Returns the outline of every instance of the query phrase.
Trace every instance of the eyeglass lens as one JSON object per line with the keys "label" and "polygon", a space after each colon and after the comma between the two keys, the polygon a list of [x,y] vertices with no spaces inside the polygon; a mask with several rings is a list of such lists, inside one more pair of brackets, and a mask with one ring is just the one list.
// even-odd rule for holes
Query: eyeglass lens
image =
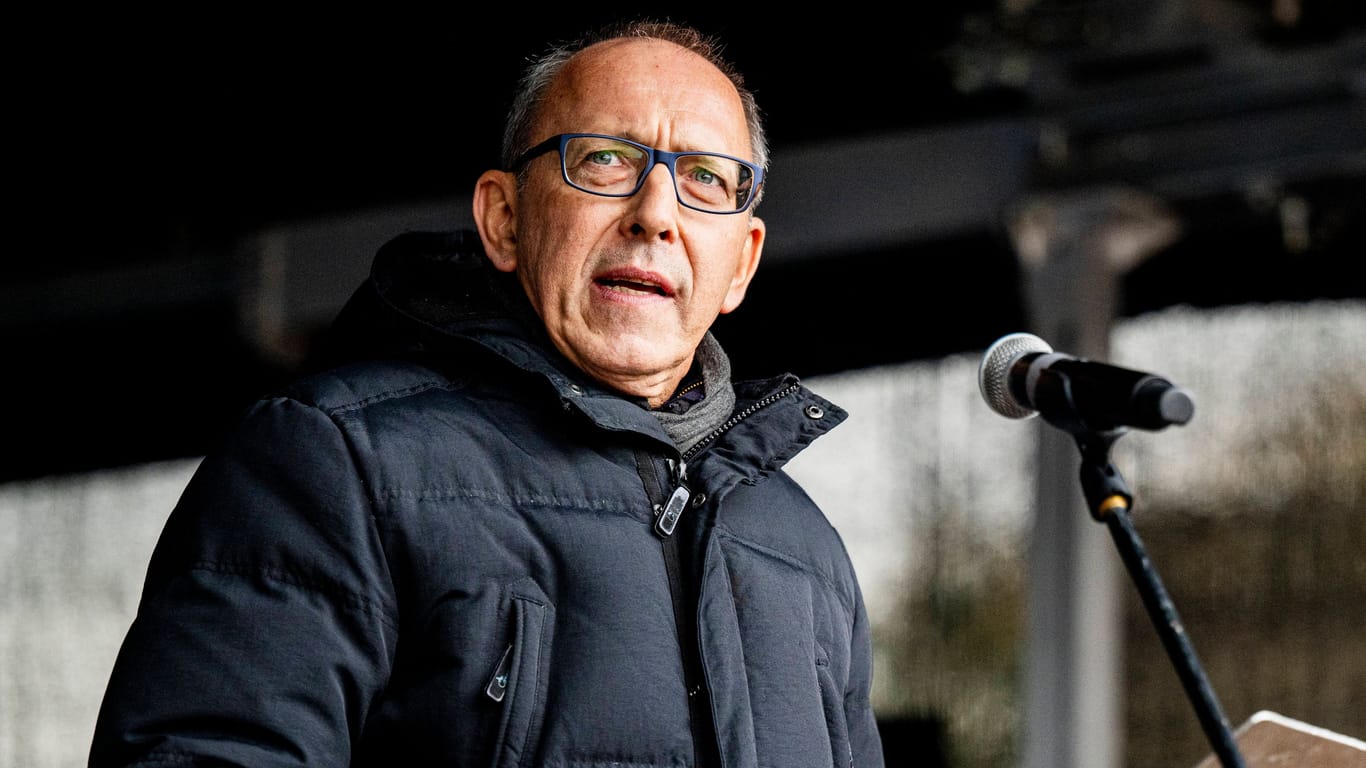
{"label": "eyeglass lens", "polygon": [[[563,159],[565,174],[572,185],[590,193],[613,196],[629,196],[637,190],[642,179],[650,170],[649,154],[644,148],[621,140],[598,137],[573,137],[566,142]],[[678,156],[672,171],[679,199],[687,205],[707,211],[732,212],[744,207],[752,188],[752,170],[742,163],[716,154],[691,153]]]}

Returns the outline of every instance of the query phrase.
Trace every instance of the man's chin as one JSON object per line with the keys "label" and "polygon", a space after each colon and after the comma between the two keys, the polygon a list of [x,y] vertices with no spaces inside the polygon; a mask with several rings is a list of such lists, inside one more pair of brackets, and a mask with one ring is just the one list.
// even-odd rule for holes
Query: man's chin
{"label": "man's chin", "polygon": [[665,345],[661,343],[653,343],[637,338],[628,339],[610,338],[602,341],[573,360],[584,370],[595,378],[613,389],[630,396],[648,399],[666,398],[691,365],[691,355],[675,355],[661,354]]}

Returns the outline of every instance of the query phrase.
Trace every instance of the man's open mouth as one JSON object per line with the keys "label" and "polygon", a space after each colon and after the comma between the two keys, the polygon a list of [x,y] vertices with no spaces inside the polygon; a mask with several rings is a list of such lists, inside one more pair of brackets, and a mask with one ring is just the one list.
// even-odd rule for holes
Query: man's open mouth
{"label": "man's open mouth", "polygon": [[613,290],[624,292],[647,294],[652,294],[668,297],[668,292],[660,285],[648,282],[617,278],[600,278],[596,282],[603,287]]}

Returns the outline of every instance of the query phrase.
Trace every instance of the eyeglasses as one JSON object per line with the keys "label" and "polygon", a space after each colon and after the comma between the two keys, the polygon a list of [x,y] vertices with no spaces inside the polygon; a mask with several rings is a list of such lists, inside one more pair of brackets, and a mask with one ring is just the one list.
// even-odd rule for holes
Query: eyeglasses
{"label": "eyeglasses", "polygon": [[558,149],[563,178],[572,187],[592,194],[610,197],[630,197],[640,190],[646,177],[656,164],[665,164],[673,179],[678,201],[686,207],[703,212],[721,214],[741,213],[752,205],[763,180],[763,168],[733,156],[708,152],[667,152],[614,136],[595,134],[569,133],[554,136],[528,149],[513,164],[511,170],[515,171],[535,157]]}

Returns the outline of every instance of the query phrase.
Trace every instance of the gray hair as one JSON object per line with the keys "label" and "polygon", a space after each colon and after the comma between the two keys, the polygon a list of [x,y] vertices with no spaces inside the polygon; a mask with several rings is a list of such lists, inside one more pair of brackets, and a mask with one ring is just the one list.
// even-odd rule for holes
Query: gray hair
{"label": "gray hair", "polygon": [[753,93],[746,87],[741,73],[729,60],[724,58],[720,41],[692,27],[668,21],[634,20],[621,22],[588,34],[573,41],[555,44],[542,55],[531,60],[520,78],[504,128],[501,152],[501,161],[505,169],[509,169],[536,138],[530,132],[549,87],[571,58],[591,45],[615,39],[650,39],[671,42],[702,57],[725,75],[735,87],[741,101],[750,137],[753,162],[768,171],[768,145],[760,111]]}

